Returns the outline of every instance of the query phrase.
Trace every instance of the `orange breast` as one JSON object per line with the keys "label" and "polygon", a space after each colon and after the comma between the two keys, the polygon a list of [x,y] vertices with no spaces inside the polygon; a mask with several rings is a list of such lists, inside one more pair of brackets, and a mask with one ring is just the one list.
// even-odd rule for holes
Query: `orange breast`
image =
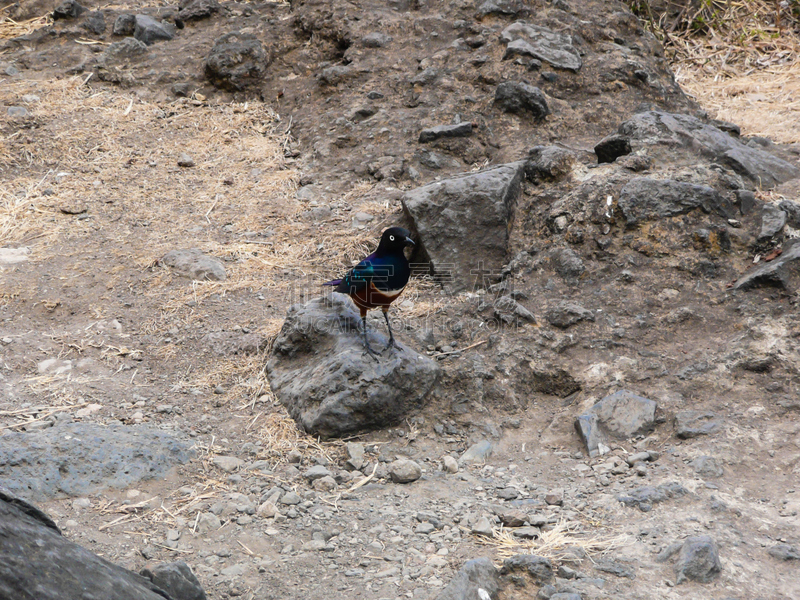
{"label": "orange breast", "polygon": [[371,283],[351,296],[356,305],[363,309],[369,309],[388,306],[399,297],[403,290],[400,290],[394,293],[387,293],[378,289]]}

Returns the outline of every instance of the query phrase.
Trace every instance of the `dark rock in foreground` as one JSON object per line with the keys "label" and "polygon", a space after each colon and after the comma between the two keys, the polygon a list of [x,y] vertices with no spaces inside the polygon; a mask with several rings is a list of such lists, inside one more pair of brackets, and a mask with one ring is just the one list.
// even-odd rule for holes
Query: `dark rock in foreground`
{"label": "dark rock in foreground", "polygon": [[415,258],[417,262],[430,262],[433,274],[454,291],[486,286],[498,276],[506,260],[509,236],[508,230],[521,192],[521,183],[524,172],[524,162],[516,162],[478,172],[465,174],[417,188],[406,193],[402,200],[405,214],[410,222],[409,226],[420,247]]}
{"label": "dark rock in foreground", "polygon": [[652,430],[655,424],[656,402],[637,395],[627,390],[621,390],[604,398],[583,415],[577,417],[575,424],[576,429],[583,440],[591,457],[608,452],[608,438],[611,437],[623,440]]}
{"label": "dark rock in foreground", "polygon": [[143,426],[129,426],[119,425],[106,427],[89,423],[66,423],[39,432],[27,433],[10,433],[0,437],[0,479],[10,492],[33,501],[41,501],[61,496],[82,496],[110,488],[124,489],[137,482],[164,476],[170,468],[185,463],[195,455],[190,443],[179,440],[167,432]]}
{"label": "dark rock in foreground", "polygon": [[717,544],[708,536],[695,536],[687,538],[681,548],[675,568],[677,578],[675,583],[680,584],[688,580],[696,581],[700,583],[709,583],[718,576],[721,571],[721,564]]}
{"label": "dark rock in foreground", "polygon": [[[360,317],[350,299],[342,294],[332,293],[330,297],[317,298],[304,305],[299,304],[291,307],[266,366],[272,390],[298,424],[309,433],[330,437],[392,425],[423,404],[425,398],[438,379],[440,368],[436,362],[401,344],[401,349],[387,349],[377,361],[364,353],[363,337],[359,329]],[[373,321],[369,327],[371,345],[376,351],[385,348],[388,339],[376,330]]]}
{"label": "dark rock in foreground", "polygon": [[496,598],[501,586],[499,574],[489,558],[480,558],[467,561],[464,565],[455,575],[451,581],[436,598],[436,600],[486,600],[486,598]]}
{"label": "dark rock in foreground", "polygon": [[544,119],[550,112],[545,95],[539,88],[520,82],[504,82],[497,86],[494,101],[496,105],[506,112],[530,116],[535,120]]}
{"label": "dark rock in foreground", "polygon": [[63,19],[73,19],[84,13],[87,9],[74,0],[65,0],[58,4],[55,8],[52,15],[54,20]]}
{"label": "dark rock in foreground", "polygon": [[120,600],[205,600],[206,596],[190,569],[183,563],[157,566],[150,572],[159,574],[153,578],[158,583],[105,560],[62,536],[57,527],[49,517],[34,506],[0,489],[0,598],[19,600],[54,600],[98,598]]}
{"label": "dark rock in foreground", "polygon": [[165,24],[145,15],[137,14],[135,17],[135,22],[134,37],[138,40],[150,46],[157,41],[170,40],[174,38],[174,30],[173,26]]}

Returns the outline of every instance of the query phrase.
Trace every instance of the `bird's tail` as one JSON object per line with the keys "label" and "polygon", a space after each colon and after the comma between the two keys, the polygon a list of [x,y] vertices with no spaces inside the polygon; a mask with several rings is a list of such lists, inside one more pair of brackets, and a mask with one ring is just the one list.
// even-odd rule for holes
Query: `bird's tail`
{"label": "bird's tail", "polygon": [[321,285],[325,286],[329,286],[333,287],[338,286],[342,283],[342,279],[335,279],[337,280],[332,280],[324,283]]}

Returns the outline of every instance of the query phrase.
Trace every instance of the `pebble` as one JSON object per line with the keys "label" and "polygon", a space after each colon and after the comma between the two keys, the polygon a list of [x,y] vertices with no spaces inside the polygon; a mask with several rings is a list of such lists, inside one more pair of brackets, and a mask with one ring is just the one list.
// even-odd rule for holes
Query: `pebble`
{"label": "pebble", "polygon": [[311,482],[324,477],[331,477],[332,475],[330,471],[325,467],[321,465],[315,465],[302,474],[304,478]]}
{"label": "pebble", "polygon": [[302,499],[297,493],[293,491],[289,491],[283,495],[280,499],[280,503],[286,505],[296,505],[301,503]]}
{"label": "pebble", "polygon": [[442,460],[443,460],[443,468],[445,472],[453,474],[457,473],[459,469],[457,460],[450,455],[445,455]]}
{"label": "pebble", "polygon": [[28,115],[28,111],[25,107],[15,106],[11,106],[7,108],[7,115],[13,118],[24,117]]}
{"label": "pebble", "polygon": [[218,530],[222,524],[219,518],[214,514],[210,512],[201,513],[197,521],[197,531],[200,533],[204,533]]}
{"label": "pebble", "polygon": [[475,534],[487,537],[493,537],[492,527],[487,517],[480,517],[476,523],[473,526],[471,531]]}
{"label": "pebble", "polygon": [[75,510],[89,508],[91,505],[91,501],[87,498],[83,497],[75,499],[72,503],[72,506]]}
{"label": "pebble", "polygon": [[212,458],[212,464],[216,466],[223,471],[229,473],[237,470],[243,465],[243,461],[237,457],[227,456],[216,456]]}
{"label": "pebble", "polygon": [[390,464],[388,470],[392,481],[396,483],[409,483],[415,481],[421,477],[421,468],[416,462],[405,459],[399,459]]}
{"label": "pebble", "polygon": [[193,158],[189,154],[185,153],[180,153],[177,163],[179,167],[191,168],[195,166],[195,162]]}

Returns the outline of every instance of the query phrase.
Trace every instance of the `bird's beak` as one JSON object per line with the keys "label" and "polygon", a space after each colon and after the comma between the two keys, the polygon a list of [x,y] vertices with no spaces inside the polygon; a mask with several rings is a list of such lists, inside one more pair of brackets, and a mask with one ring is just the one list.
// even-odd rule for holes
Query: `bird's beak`
{"label": "bird's beak", "polygon": [[405,240],[405,245],[408,246],[415,246],[415,242],[409,237],[406,237]]}

